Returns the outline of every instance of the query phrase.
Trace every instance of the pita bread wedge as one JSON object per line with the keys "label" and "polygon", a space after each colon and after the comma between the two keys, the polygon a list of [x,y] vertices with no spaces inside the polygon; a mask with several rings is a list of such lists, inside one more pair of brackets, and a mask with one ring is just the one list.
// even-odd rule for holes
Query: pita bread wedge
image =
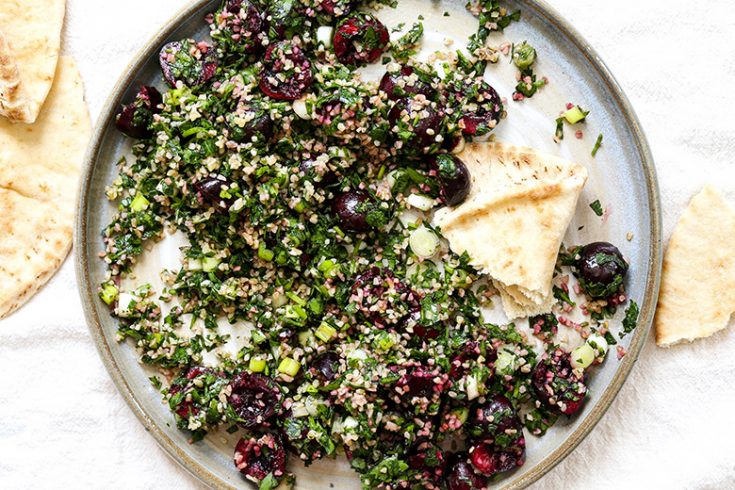
{"label": "pita bread wedge", "polygon": [[90,120],[84,99],[81,78],[72,58],[62,57],[59,61],[56,80],[43,111],[34,125],[16,125],[0,119],[0,319],[15,310],[32,296],[53,274],[63,261],[71,246],[73,220],[75,211],[79,171],[91,130]]}
{"label": "pita bread wedge", "polygon": [[497,143],[474,143],[467,146],[459,156],[466,164],[471,175],[471,191],[464,203],[454,208],[442,208],[434,215],[433,225],[440,227],[455,254],[469,253],[473,266],[492,277],[501,297],[506,314],[511,319],[549,312],[554,304],[551,284],[558,251],[563,237],[574,213],[578,198],[587,178],[587,170],[582,166],[555,156],[538,153],[533,150]]}
{"label": "pita bread wedge", "polygon": [[726,327],[735,308],[735,211],[715,188],[707,186],[693,198],[677,224],[671,238],[664,258],[661,288],[655,321],[656,341],[659,346],[668,346],[709,336]]}
{"label": "pita bread wedge", "polygon": [[32,123],[36,120],[54,80],[61,42],[61,33],[65,12],[65,0],[0,0],[0,116],[4,116],[13,122]]}

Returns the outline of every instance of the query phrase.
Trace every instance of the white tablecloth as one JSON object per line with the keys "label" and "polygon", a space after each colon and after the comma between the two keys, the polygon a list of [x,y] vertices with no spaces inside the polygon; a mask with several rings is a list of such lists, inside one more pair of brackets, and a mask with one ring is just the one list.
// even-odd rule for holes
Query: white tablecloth
{"label": "white tablecloth", "polygon": [[[106,489],[203,488],[165,455],[138,422],[117,391],[99,359],[84,321],[71,259],[44,289],[22,310],[0,323],[0,488],[102,488]],[[552,0],[552,4],[573,23],[604,58],[632,100],[648,136],[656,158],[664,206],[665,237],[669,236],[675,221],[692,194],[708,181],[718,184],[735,203],[735,8],[730,0],[673,0],[631,1]],[[592,488],[735,488],[735,329],[691,345],[661,351],[650,340],[625,387],[596,429],[570,456],[534,487],[586,490]],[[95,120],[117,77],[146,40],[187,0],[69,0],[63,50],[75,56],[83,73],[91,115]]]}

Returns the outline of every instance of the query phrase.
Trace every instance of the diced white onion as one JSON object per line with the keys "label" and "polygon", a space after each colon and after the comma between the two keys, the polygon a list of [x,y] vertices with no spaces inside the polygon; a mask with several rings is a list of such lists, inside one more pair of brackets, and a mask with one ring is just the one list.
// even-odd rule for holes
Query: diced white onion
{"label": "diced white onion", "polygon": [[305,406],[303,405],[293,405],[291,408],[292,412],[292,416],[296,418],[306,417],[309,416],[309,412]]}
{"label": "diced white onion", "polygon": [[354,350],[350,352],[347,356],[349,360],[363,360],[367,359],[367,355],[365,351],[361,349],[354,349]]}
{"label": "diced white onion", "polygon": [[118,302],[116,311],[119,316],[125,316],[130,306],[131,302],[139,300],[137,297],[129,293],[121,292],[118,297]]}
{"label": "diced white onion", "polygon": [[427,196],[419,194],[412,194],[407,197],[406,201],[409,205],[420,210],[424,211],[428,211],[432,209],[436,204],[435,200]]}
{"label": "diced white onion", "polygon": [[412,231],[409,237],[409,244],[412,250],[418,257],[425,258],[429,258],[434,256],[439,248],[440,241],[437,235],[427,227],[422,226]]}
{"label": "diced white onion", "polygon": [[465,389],[468,397],[468,400],[472,400],[480,396],[478,382],[477,378],[474,376],[468,376]]}
{"label": "diced white onion", "polygon": [[595,352],[597,357],[604,357],[607,352],[609,347],[607,342],[605,338],[599,334],[593,333],[588,337],[586,342]]}
{"label": "diced white onion", "polygon": [[334,29],[332,26],[320,26],[317,30],[316,37],[318,43],[323,45],[326,47],[330,47],[332,43],[332,40]]}
{"label": "diced white onion", "polygon": [[307,120],[311,119],[311,116],[308,111],[305,98],[295,100],[292,104],[292,107],[295,113],[298,117],[302,119]]}

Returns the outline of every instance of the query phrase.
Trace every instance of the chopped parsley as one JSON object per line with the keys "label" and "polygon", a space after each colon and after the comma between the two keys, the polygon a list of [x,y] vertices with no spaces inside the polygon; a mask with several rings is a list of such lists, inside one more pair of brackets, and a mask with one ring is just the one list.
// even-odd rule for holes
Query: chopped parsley
{"label": "chopped parsley", "polygon": [[623,337],[634,330],[637,326],[637,322],[639,313],[639,306],[635,301],[631,300],[629,305],[625,312],[625,316],[622,322],[623,330],[620,336]]}
{"label": "chopped parsley", "polygon": [[603,216],[604,212],[603,208],[599,200],[595,200],[594,202],[590,203],[590,207],[598,217],[599,217]]}

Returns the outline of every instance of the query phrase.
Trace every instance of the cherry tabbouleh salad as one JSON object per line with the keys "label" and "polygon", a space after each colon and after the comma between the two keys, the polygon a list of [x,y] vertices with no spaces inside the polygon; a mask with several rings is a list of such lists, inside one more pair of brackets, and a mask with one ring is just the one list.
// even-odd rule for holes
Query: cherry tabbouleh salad
{"label": "cherry tabbouleh salad", "polygon": [[[488,134],[506,117],[506,101],[482,78],[487,64],[497,61],[497,51],[485,45],[490,31],[501,30],[520,17],[490,0],[474,1],[467,6],[481,21],[465,53],[448,53],[441,63],[423,64],[413,59],[424,30],[420,19],[398,39],[358,0],[227,0],[208,18],[212,40],[182,40],[164,45],[159,59],[167,91],[145,86],[116,119],[118,129],[135,140],[132,158],[123,158],[107,196],[118,203],[118,212],[103,234],[110,278],[100,286],[100,295],[119,319],[119,339],[132,339],[146,364],[160,368],[168,383],[151,378],[163,392],[179,428],[190,432],[194,443],[216,428],[242,435],[234,450],[234,467],[263,490],[294,483],[286,464],[289,457],[308,463],[344,453],[366,488],[480,489],[502,474],[524,464],[527,435],[540,436],[561,416],[572,416],[584,405],[589,368],[603,361],[609,345],[616,343],[605,322],[626,299],[623,285],[628,266],[616,247],[603,242],[561,251],[553,290],[558,300],[553,313],[506,325],[487,324],[480,310],[491,304],[496,291],[469,263],[469,256],[452,254],[429,219],[432,208],[462,204],[470,189],[470,174],[458,155],[465,141]],[[156,292],[149,284],[123,292],[121,282],[147,247],[175,229],[188,237],[180,269],[160,273],[166,289]],[[555,339],[559,326],[576,329],[586,341],[569,352]],[[522,90],[536,52],[526,43],[512,59],[525,75],[518,79]],[[380,83],[362,81],[355,68],[382,61],[386,71]],[[220,328],[223,319],[244,338],[234,354],[220,350],[230,339]],[[625,333],[635,327],[637,309],[632,302],[624,320]],[[589,321],[574,323],[568,313],[581,307]]]}

